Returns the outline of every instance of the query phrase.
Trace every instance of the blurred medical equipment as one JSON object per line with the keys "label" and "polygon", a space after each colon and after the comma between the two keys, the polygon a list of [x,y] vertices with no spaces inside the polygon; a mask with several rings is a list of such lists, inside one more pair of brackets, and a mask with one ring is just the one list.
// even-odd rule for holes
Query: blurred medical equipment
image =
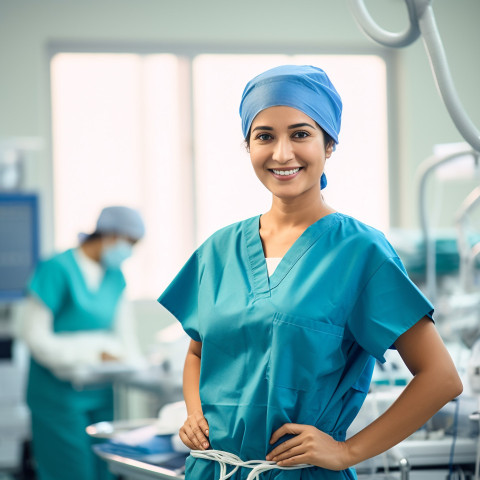
{"label": "blurred medical equipment", "polygon": [[181,378],[183,373],[183,367],[190,342],[190,338],[186,335],[179,322],[175,322],[158,331],[155,336],[155,342],[151,346],[150,359],[151,363],[158,365],[167,373]]}
{"label": "blurred medical equipment", "polygon": [[111,471],[116,474],[123,475],[133,479],[174,479],[183,478],[186,457],[188,456],[189,450],[180,440],[178,432],[187,415],[184,400],[164,405],[160,410],[157,418],[109,422],[102,422],[89,426],[86,430],[90,436],[107,440],[104,442],[94,446],[95,453],[107,462]]}
{"label": "blurred medical equipment", "polygon": [[[472,347],[471,356],[468,363],[468,376],[469,386],[471,389],[473,394],[477,395],[477,406],[475,411],[470,416],[471,420],[480,424],[480,339],[478,339]],[[475,480],[480,479],[480,442],[477,443],[477,451],[475,463]]]}
{"label": "blurred medical equipment", "polygon": [[[421,164],[418,171],[419,187],[420,217],[426,254],[426,289],[431,298],[435,298],[439,320],[437,324],[444,338],[460,341],[466,346],[471,348],[469,359],[456,363],[459,373],[466,366],[464,378],[465,388],[464,392],[475,400],[476,405],[469,406],[474,414],[467,415],[469,419],[474,420],[477,428],[475,467],[475,479],[480,478],[480,444],[478,437],[480,386],[480,297],[480,286],[477,281],[479,265],[477,258],[480,246],[479,228],[472,228],[471,218],[480,202],[480,190],[478,186],[469,192],[456,210],[454,221],[456,229],[456,245],[458,252],[458,274],[454,283],[440,291],[438,280],[439,273],[437,240],[431,225],[431,212],[427,207],[427,181],[433,173],[448,164],[461,165],[474,167],[469,178],[478,181],[479,161],[479,153],[465,145],[451,152],[433,156]],[[464,394],[459,400],[465,398]]]}
{"label": "blurred medical equipment", "polygon": [[22,298],[26,295],[26,287],[28,279],[37,264],[39,256],[39,226],[38,199],[37,195],[21,193],[0,191],[0,238],[0,303],[9,303]]}
{"label": "blurred medical equipment", "polygon": [[[457,161],[463,159],[467,156],[477,168],[479,164],[479,153],[467,147],[460,148],[455,152],[443,155],[434,155],[423,162],[419,167],[417,172],[418,182],[418,193],[420,212],[420,219],[425,248],[426,268],[426,292],[428,297],[435,302],[437,296],[436,277],[436,246],[429,220],[429,211],[427,203],[427,183],[431,175],[440,167],[448,163]],[[462,220],[469,209],[462,208],[466,212],[457,214],[457,222],[462,240],[458,243],[462,250],[461,255],[465,256],[465,249],[464,232]]]}
{"label": "blurred medical equipment", "polygon": [[[365,478],[398,479],[405,479],[416,478],[414,472],[421,468],[427,472],[435,469],[446,468],[453,471],[457,465],[473,464],[476,450],[476,438],[478,434],[478,425],[470,421],[469,416],[476,404],[476,398],[467,396],[462,396],[444,407],[420,429],[394,448],[378,456],[360,463],[355,467],[361,479],[363,475],[372,475]],[[363,428],[388,409],[397,398],[404,387],[390,387],[374,386],[373,390],[369,393],[363,406],[347,433],[347,437],[352,436]],[[447,477],[444,475],[436,477],[443,480]],[[383,476],[376,472],[383,472]]]}
{"label": "blurred medical equipment", "polygon": [[[183,367],[190,340],[181,327],[175,323],[171,323],[155,332],[154,336],[149,336],[149,343],[146,347],[146,361],[142,368],[112,377],[115,396],[115,419],[121,420],[149,416],[159,411],[164,405],[181,400],[183,396],[182,378],[183,372]],[[171,322],[170,314],[166,320]]]}
{"label": "blurred medical equipment", "polygon": [[40,151],[43,147],[43,142],[41,138],[35,137],[16,137],[11,138],[0,138],[0,190],[7,191],[19,191],[25,189],[26,185],[25,176],[26,164],[30,159],[32,152]]}
{"label": "blurred medical equipment", "polygon": [[0,377],[1,381],[0,396],[0,471],[7,470],[17,473],[21,467],[24,450],[24,443],[29,436],[30,428],[30,417],[28,409],[24,401],[26,358],[19,345],[15,343],[8,337],[2,337],[0,341]]}
{"label": "blurred medical equipment", "polygon": [[[458,243],[460,259],[460,288],[469,293],[478,289],[478,285],[476,281],[475,268],[475,263],[480,251],[480,244],[478,241],[472,246],[468,236],[469,222],[469,215],[480,204],[480,187],[476,186],[465,199],[457,213],[456,218],[456,223],[458,231]],[[478,160],[478,154],[476,158]]]}
{"label": "blurred medical equipment", "polygon": [[[478,222],[479,189],[475,188],[471,192],[472,184],[480,183],[479,153],[472,150],[466,143],[435,145],[433,155],[420,164],[417,173],[419,211],[421,231],[394,229],[389,232],[389,237],[411,277],[430,299],[434,300],[436,323],[445,341],[461,342],[469,348],[480,334],[480,289],[477,282],[480,265],[477,255],[480,238],[480,229],[475,227]],[[445,213],[445,205],[442,201],[442,188],[447,188],[450,194],[448,208],[450,213]],[[463,368],[464,364],[456,363],[457,368]]]}
{"label": "blurred medical equipment", "polygon": [[[121,420],[112,422],[100,422],[87,427],[86,432],[93,437],[97,438],[112,439],[119,443],[134,446],[139,444],[155,435],[177,435],[187,416],[186,406],[183,400],[166,404],[159,410],[158,418]],[[183,444],[175,447],[180,451],[189,451]]]}
{"label": "blurred medical equipment", "polygon": [[365,6],[364,0],[350,0],[350,6],[359,25],[366,34],[374,40],[384,46],[398,48],[408,46],[422,35],[434,76],[442,98],[454,123],[461,134],[474,150],[480,151],[480,133],[467,115],[462,106],[454,85],[449,68],[447,59],[437,27],[432,7],[432,0],[405,0],[409,18],[409,27],[402,33],[391,33],[379,27],[373,20]]}
{"label": "blurred medical equipment", "polygon": [[42,141],[37,138],[18,138],[0,139],[0,230],[1,234],[0,239],[0,303],[9,303],[23,297],[26,293],[26,283],[38,260],[39,252],[39,221],[38,198],[36,194],[24,191],[25,177],[24,173],[26,161],[30,152],[42,149]]}
{"label": "blurred medical equipment", "polygon": [[25,296],[27,280],[35,267],[39,256],[39,228],[38,195],[25,191],[25,170],[32,153],[42,149],[43,143],[40,138],[0,138],[0,365],[0,450],[0,470],[8,470],[20,474],[27,441],[30,435],[30,417],[28,409],[24,401],[27,366],[27,353],[20,343],[14,340],[14,320],[20,300]]}

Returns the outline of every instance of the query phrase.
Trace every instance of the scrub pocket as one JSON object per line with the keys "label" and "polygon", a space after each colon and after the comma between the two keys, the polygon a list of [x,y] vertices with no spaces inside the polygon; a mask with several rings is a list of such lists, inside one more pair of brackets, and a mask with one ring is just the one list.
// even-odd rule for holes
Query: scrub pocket
{"label": "scrub pocket", "polygon": [[328,376],[344,366],[345,361],[341,346],[344,330],[341,326],[326,323],[322,320],[276,313],[273,320],[272,333],[272,343],[267,374],[267,378],[273,386],[302,391],[309,391],[323,389]]}

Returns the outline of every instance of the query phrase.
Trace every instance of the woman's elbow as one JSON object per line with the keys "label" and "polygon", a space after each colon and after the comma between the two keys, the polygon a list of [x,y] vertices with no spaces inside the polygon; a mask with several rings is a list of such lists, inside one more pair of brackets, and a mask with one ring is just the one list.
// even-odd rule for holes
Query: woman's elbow
{"label": "woman's elbow", "polygon": [[459,396],[462,394],[463,390],[463,384],[460,378],[457,373],[457,375],[454,387],[454,398]]}
{"label": "woman's elbow", "polygon": [[453,371],[441,376],[442,380],[442,388],[446,394],[449,398],[451,400],[461,395],[463,391],[463,384],[455,368]]}

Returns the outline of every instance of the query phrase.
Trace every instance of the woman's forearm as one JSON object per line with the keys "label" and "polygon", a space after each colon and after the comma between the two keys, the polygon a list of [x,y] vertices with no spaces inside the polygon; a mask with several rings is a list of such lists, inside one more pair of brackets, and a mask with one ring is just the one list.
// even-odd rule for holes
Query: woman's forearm
{"label": "woman's forearm", "polygon": [[350,466],[377,455],[389,449],[413,433],[423,425],[443,406],[462,392],[462,385],[455,366],[438,333],[430,319],[425,317],[396,340],[395,345],[400,355],[414,377],[399,397],[387,411],[371,424],[350,439],[346,443]]}
{"label": "woman's forearm", "polygon": [[181,440],[191,449],[197,449],[204,450],[209,448],[209,426],[207,421],[203,414],[199,391],[201,352],[202,344],[192,340],[187,354],[184,368],[183,385],[184,398],[187,410],[187,418],[179,432]]}
{"label": "woman's forearm", "polygon": [[186,357],[183,375],[183,392],[188,414],[191,414],[196,411],[202,411],[201,402],[199,392],[200,371],[201,357],[201,344],[192,341]]}
{"label": "woman's forearm", "polygon": [[455,372],[450,373],[447,371],[434,376],[426,372],[422,372],[415,376],[392,406],[382,415],[361,431],[346,441],[348,456],[348,466],[354,465],[364,460],[375,456],[391,448],[405,439],[421,427],[441,408],[447,403],[461,393],[461,385]]}

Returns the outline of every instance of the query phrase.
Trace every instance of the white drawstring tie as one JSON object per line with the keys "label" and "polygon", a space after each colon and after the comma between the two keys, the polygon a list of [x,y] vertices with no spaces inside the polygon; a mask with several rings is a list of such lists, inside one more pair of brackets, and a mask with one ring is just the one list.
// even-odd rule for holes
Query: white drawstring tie
{"label": "white drawstring tie", "polygon": [[[290,470],[308,468],[312,466],[308,464],[302,464],[284,467],[278,466],[276,462],[270,461],[255,460],[243,461],[237,456],[231,453],[219,450],[208,450],[204,451],[200,450],[192,450],[190,453],[192,457],[215,461],[219,463],[220,467],[220,476],[217,480],[226,480],[236,473],[240,467],[250,468],[252,470],[248,475],[247,480],[260,480],[260,474],[273,469]],[[227,465],[230,465],[234,467],[228,474],[227,472]]]}

